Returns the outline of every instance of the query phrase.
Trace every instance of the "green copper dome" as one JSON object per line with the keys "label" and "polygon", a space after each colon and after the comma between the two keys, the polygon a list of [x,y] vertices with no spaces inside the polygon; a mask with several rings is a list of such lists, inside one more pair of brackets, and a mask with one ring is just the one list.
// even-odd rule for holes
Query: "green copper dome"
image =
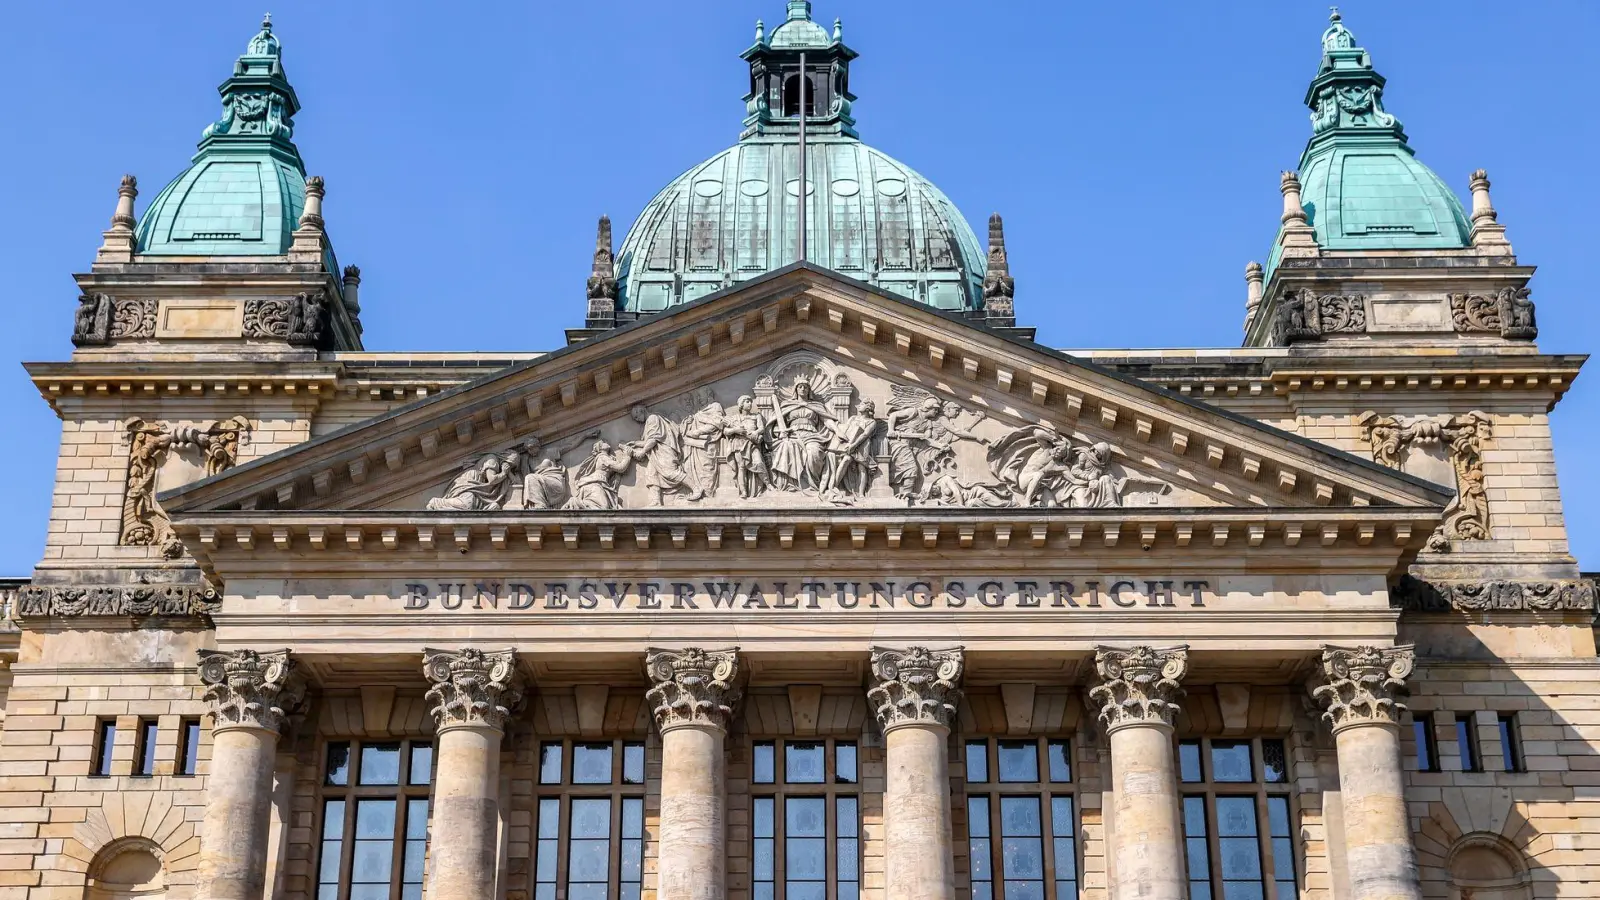
{"label": "green copper dome", "polygon": [[293,117],[300,107],[282,67],[280,44],[267,19],[236,63],[233,75],[219,87],[223,102],[223,117],[206,128],[192,164],[157,195],[140,219],[137,252],[151,256],[281,255],[288,250],[304,204],[305,168],[292,139]]}
{"label": "green copper dome", "polygon": [[758,22],[756,43],[742,55],[752,65],[743,140],[679,175],[651,201],[631,227],[617,255],[618,311],[636,314],[655,312],[703,296],[798,261],[800,58],[805,53],[805,96],[807,100],[806,222],[808,261],[940,309],[971,310],[983,308],[982,287],[987,258],[970,225],[941,190],[910,168],[856,138],[848,84],[849,64],[856,54],[843,45],[838,23],[830,35],[810,20],[810,2],[789,0],[789,19],[768,37]]}
{"label": "green copper dome", "polygon": [[[1384,110],[1382,98],[1385,79],[1374,70],[1369,54],[1359,46],[1335,10],[1322,40],[1323,55],[1319,70],[1306,95],[1314,132],[1302,155],[1299,166],[1303,204],[1319,245],[1323,250],[1371,250],[1461,248],[1470,247],[1470,227],[1458,196],[1430,169],[1416,158],[1398,119]],[[1269,271],[1277,262],[1277,250],[1269,260]]]}

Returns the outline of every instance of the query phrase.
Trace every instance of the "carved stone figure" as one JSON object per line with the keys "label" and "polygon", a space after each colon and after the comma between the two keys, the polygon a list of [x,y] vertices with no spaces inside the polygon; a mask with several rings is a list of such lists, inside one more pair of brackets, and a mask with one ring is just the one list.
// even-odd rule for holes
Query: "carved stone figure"
{"label": "carved stone figure", "polygon": [[779,490],[798,492],[819,492],[827,487],[828,443],[834,416],[816,397],[808,381],[797,379],[787,395],[781,389],[775,396],[775,407],[772,431],[774,444],[771,462],[772,484]]}
{"label": "carved stone figure", "polygon": [[99,293],[91,294],[85,293],[80,295],[74,317],[74,328],[72,339],[75,346],[85,346],[102,345],[109,342],[110,336],[111,300],[107,295]]}
{"label": "carved stone figure", "polygon": [[598,439],[600,432],[592,431],[554,448],[547,453],[543,444],[537,437],[530,438],[520,449],[522,460],[522,509],[560,509],[567,503],[571,495],[568,472],[561,459],[584,443]]}
{"label": "carved stone figure", "polygon": [[1322,718],[1336,731],[1354,725],[1381,723],[1398,724],[1406,708],[1402,701],[1407,694],[1406,678],[1414,667],[1415,656],[1413,644],[1387,648],[1369,646],[1347,647],[1325,647],[1321,657],[1320,683],[1313,687],[1312,696],[1326,708]]}
{"label": "carved stone figure", "polygon": [[683,424],[683,441],[686,469],[705,496],[713,496],[720,484],[720,467],[726,456],[724,437],[727,425],[722,405],[712,401],[691,415]]}
{"label": "carved stone figure", "polygon": [[740,396],[733,413],[724,418],[724,450],[731,465],[740,497],[748,499],[757,496],[770,487],[770,476],[765,448],[766,426],[756,407],[754,398],[748,395]]}
{"label": "carved stone figure", "polygon": [[619,480],[632,466],[637,456],[636,451],[627,446],[615,449],[603,439],[594,444],[589,458],[579,466],[572,479],[572,493],[564,508],[595,510],[620,509],[622,505],[617,489]]}
{"label": "carved stone figure", "polygon": [[205,472],[208,477],[219,474],[235,464],[242,439],[250,430],[250,422],[241,415],[214,422],[203,435],[193,441],[202,448],[205,462]]}
{"label": "carved stone figure", "polygon": [[708,726],[726,730],[730,727],[734,708],[740,696],[738,681],[739,670],[737,648],[710,650],[691,648],[676,650],[652,648],[647,651],[645,665],[647,677],[652,682],[646,696],[658,728],[663,730],[686,725]]}
{"label": "carved stone figure", "polygon": [[178,426],[171,429],[135,417],[124,422],[130,441],[129,467],[124,497],[120,543],[129,546],[152,546],[160,548],[164,556],[175,559],[184,549],[171,528],[168,518],[155,500],[157,475],[172,449],[197,448],[203,452],[205,475],[215,475],[235,465],[241,440],[250,430],[249,420],[241,416],[235,416],[211,424],[204,432],[190,426]]}
{"label": "carved stone figure", "polygon": [[1274,343],[1286,346],[1300,341],[1319,339],[1328,334],[1345,333],[1364,333],[1367,329],[1367,315],[1366,296],[1362,294],[1344,295],[1331,294],[1319,295],[1309,287],[1296,290],[1286,290],[1278,299],[1272,333]]}
{"label": "carved stone figure", "polygon": [[1108,730],[1131,724],[1156,724],[1170,726],[1174,724],[1184,692],[1181,681],[1188,669],[1187,645],[1159,648],[1142,645],[1128,648],[1096,647],[1095,665],[1101,683],[1090,689],[1090,699],[1099,706],[1099,718]]}
{"label": "carved stone figure", "polygon": [[1383,416],[1368,410],[1354,419],[1362,427],[1375,461],[1399,469],[1411,447],[1444,444],[1455,476],[1457,495],[1445,508],[1444,526],[1429,539],[1428,548],[1439,553],[1449,551],[1449,540],[1485,540],[1489,534],[1489,514],[1482,462],[1482,445],[1492,434],[1492,421],[1486,414],[1475,411],[1451,417],[1419,417],[1406,422],[1392,416]]}
{"label": "carved stone figure", "polygon": [[953,456],[944,456],[937,462],[938,470],[925,479],[925,484],[917,499],[920,504],[931,506],[992,508],[1011,508],[1017,505],[1010,490],[1006,489],[1003,485],[966,482],[958,477],[959,465]]}
{"label": "carved stone figure", "polygon": [[1501,330],[1502,336],[1509,339],[1534,340],[1538,333],[1535,318],[1535,308],[1530,298],[1531,290],[1525,287],[1506,287],[1498,293],[1496,300],[1502,325]]}
{"label": "carved stone figure", "polygon": [[865,496],[878,470],[878,466],[872,454],[873,444],[882,424],[877,418],[875,404],[869,400],[863,400],[858,406],[856,412],[844,421],[833,425],[834,436],[827,446],[829,477],[828,497],[836,499]]}
{"label": "carved stone figure", "polygon": [[509,499],[514,482],[516,451],[484,454],[452,481],[443,496],[430,499],[426,508],[435,511],[486,511],[503,509]]}
{"label": "carved stone figure", "polygon": [[1072,465],[1072,448],[1070,439],[1048,427],[1024,427],[1013,431],[989,447],[988,458],[991,469],[996,478],[1015,492],[1019,504],[1023,506],[1061,506],[1057,493],[1066,485],[1066,476]]}
{"label": "carved stone figure", "polygon": [[874,646],[871,650],[870,667],[873,680],[868,691],[868,700],[872,705],[879,724],[884,730],[907,724],[950,726],[955,720],[961,693],[959,687],[964,667],[963,649],[959,647],[941,650],[931,650],[925,647],[911,647],[901,650]]}
{"label": "carved stone figure", "polygon": [[895,385],[892,389],[886,428],[890,461],[890,486],[896,496],[907,499],[920,495],[925,477],[942,470],[942,456],[952,453],[955,441],[964,440],[987,443],[971,433],[971,425],[964,429],[960,427],[959,418],[963,411],[957,403],[943,403],[923,389]]}
{"label": "carved stone figure", "polygon": [[304,697],[305,684],[296,671],[297,663],[291,658],[289,650],[265,651],[243,650],[229,652],[201,649],[199,653],[198,675],[205,685],[204,698],[210,705],[216,728],[236,727],[257,728],[277,733],[290,713],[297,709]]}
{"label": "carved stone figure", "polygon": [[477,727],[504,730],[506,722],[520,703],[522,695],[517,674],[517,655],[515,650],[486,651],[473,648],[465,648],[455,651],[424,649],[424,673],[431,684],[426,696],[438,729],[457,727]]}
{"label": "carved stone figure", "polygon": [[643,427],[640,439],[624,446],[637,461],[644,464],[643,483],[650,492],[653,505],[662,506],[666,493],[683,494],[690,501],[701,499],[705,493],[691,473],[684,468],[683,426],[658,414],[650,413],[643,405],[635,405],[630,410],[630,416]]}
{"label": "carved stone figure", "polygon": [[1530,299],[1531,291],[1526,287],[1506,287],[1493,296],[1461,293],[1449,295],[1452,321],[1456,333],[1497,333],[1506,339],[1531,340],[1537,337],[1534,303]]}

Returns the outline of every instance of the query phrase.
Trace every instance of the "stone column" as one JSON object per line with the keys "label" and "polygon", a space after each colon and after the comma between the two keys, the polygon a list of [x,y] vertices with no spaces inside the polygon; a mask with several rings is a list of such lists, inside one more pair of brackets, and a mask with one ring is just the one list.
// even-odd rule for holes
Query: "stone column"
{"label": "stone column", "polygon": [[951,835],[951,801],[949,779],[948,740],[960,696],[959,685],[964,665],[961,648],[933,651],[918,646],[900,650],[873,647],[871,654],[872,685],[867,695],[885,735],[886,779],[884,798],[886,900],[954,900],[955,884]]}
{"label": "stone column", "polygon": [[458,651],[424,650],[424,672],[431,684],[427,697],[437,725],[435,778],[426,895],[432,900],[491,900],[495,895],[497,864],[499,860],[499,764],[502,738],[506,721],[521,700],[515,650],[485,651],[466,647]]}
{"label": "stone column", "polygon": [[213,717],[213,743],[207,783],[196,896],[208,900],[261,900],[265,893],[275,755],[285,717],[303,700],[304,689],[288,650],[227,652],[200,650],[198,670]]}
{"label": "stone column", "polygon": [[1187,671],[1187,646],[1160,648],[1138,646],[1127,649],[1096,647],[1096,670],[1101,682],[1089,692],[1108,734],[1115,799],[1113,827],[1109,836],[1110,851],[1115,867],[1113,893],[1115,900],[1183,900],[1186,896],[1184,846],[1172,730],[1183,692],[1180,682]]}
{"label": "stone column", "polygon": [[1325,707],[1324,718],[1332,728],[1336,746],[1348,870],[1352,900],[1421,900],[1419,873],[1405,802],[1399,733],[1400,716],[1404,713],[1405,679],[1414,667],[1413,645],[1388,648],[1325,646],[1321,659],[1320,683],[1313,686],[1313,696]]}
{"label": "stone column", "polygon": [[652,686],[646,694],[662,739],[662,761],[657,900],[723,900],[727,897],[726,852],[725,740],[738,694],[738,648],[715,650],[691,648],[680,650],[649,649],[645,666]]}

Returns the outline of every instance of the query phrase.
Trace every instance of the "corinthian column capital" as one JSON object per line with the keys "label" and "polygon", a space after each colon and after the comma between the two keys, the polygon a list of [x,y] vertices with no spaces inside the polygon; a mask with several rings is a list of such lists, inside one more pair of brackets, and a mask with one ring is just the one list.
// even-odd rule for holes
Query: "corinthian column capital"
{"label": "corinthian column capital", "polygon": [[1414,644],[1385,648],[1369,646],[1348,647],[1324,646],[1320,663],[1320,683],[1313,685],[1312,696],[1326,708],[1322,716],[1335,732],[1351,726],[1371,724],[1397,724],[1406,707],[1402,701],[1407,694],[1406,678],[1413,670],[1415,661]]}
{"label": "corinthian column capital", "polygon": [[228,652],[212,650],[199,650],[198,674],[206,687],[203,697],[209,704],[214,718],[213,731],[233,728],[252,728],[279,733],[285,717],[304,699],[305,685],[295,670],[297,665],[287,649],[272,651],[241,650]]}
{"label": "corinthian column capital", "polygon": [[517,656],[515,650],[486,651],[473,648],[463,648],[455,651],[424,649],[424,672],[431,685],[426,695],[439,730],[457,727],[485,727],[503,731],[506,721],[523,698],[516,672]]}
{"label": "corinthian column capital", "polygon": [[645,666],[652,685],[646,696],[658,727],[663,731],[686,725],[712,726],[726,731],[730,726],[734,707],[739,698],[737,648],[710,650],[692,647],[679,650],[653,648],[647,651]]}
{"label": "corinthian column capital", "polygon": [[954,719],[961,694],[959,686],[964,667],[963,651],[960,647],[934,651],[923,647],[911,647],[903,650],[875,647],[871,651],[871,671],[874,681],[868,692],[868,699],[873,706],[880,726],[886,731],[901,725],[939,725],[948,728]]}
{"label": "corinthian column capital", "polygon": [[1181,682],[1188,669],[1187,645],[1159,648],[1142,645],[1129,648],[1096,647],[1095,663],[1100,683],[1090,690],[1090,700],[1099,705],[1099,718],[1109,731],[1127,725],[1173,725],[1184,693]]}

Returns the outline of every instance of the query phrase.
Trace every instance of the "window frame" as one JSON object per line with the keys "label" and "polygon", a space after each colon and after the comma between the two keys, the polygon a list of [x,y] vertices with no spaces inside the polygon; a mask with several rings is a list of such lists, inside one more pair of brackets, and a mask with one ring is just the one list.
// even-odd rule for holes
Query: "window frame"
{"label": "window frame", "polygon": [[1440,773],[1442,769],[1433,714],[1413,711],[1413,741],[1420,739],[1422,743],[1414,747],[1413,752],[1419,773]]}
{"label": "window frame", "polygon": [[1455,713],[1455,728],[1460,770],[1464,773],[1482,773],[1484,769],[1484,761],[1482,755],[1475,714],[1471,712]]}
{"label": "window frame", "polygon": [[1497,728],[1502,747],[1502,766],[1507,773],[1523,773],[1527,771],[1520,733],[1518,714],[1514,712],[1497,712]]}
{"label": "window frame", "polygon": [[88,776],[92,778],[107,778],[113,776],[114,754],[118,731],[116,718],[101,718],[95,723],[94,739]]}
{"label": "window frame", "polygon": [[[1060,896],[1059,884],[1069,880],[1080,895],[1083,889],[1083,842],[1081,834],[1082,809],[1078,796],[1076,741],[1070,736],[1050,735],[1015,737],[1000,735],[971,735],[962,737],[960,767],[964,782],[963,810],[967,815],[968,897],[973,886],[971,799],[986,798],[988,822],[990,897],[999,900],[1005,897],[1003,802],[1006,798],[1025,798],[1038,800],[1044,889],[1047,900],[1077,900]],[[1038,781],[1002,780],[1000,766],[1000,747],[1001,743],[1031,743],[1035,745]],[[1068,767],[1068,781],[1051,780],[1050,745],[1058,742],[1065,744]],[[1056,852],[1056,841],[1069,835],[1072,842],[1072,879],[1062,879]],[[969,755],[977,743],[985,744],[985,781],[969,781]],[[1054,818],[1055,797],[1067,797],[1072,807],[1070,829],[1064,834],[1058,831]]]}
{"label": "window frame", "polygon": [[140,717],[137,722],[135,736],[134,753],[130,773],[131,777],[148,778],[155,776],[158,760],[156,755],[159,736],[159,723],[157,719],[148,717]]}
{"label": "window frame", "polygon": [[[437,740],[431,737],[392,737],[380,739],[353,738],[320,741],[319,767],[317,772],[318,798],[313,835],[314,850],[311,868],[311,900],[347,900],[351,892],[355,852],[357,809],[360,800],[392,800],[395,804],[389,900],[401,900],[404,881],[405,857],[411,800],[428,801],[428,819],[424,831],[424,873],[431,846],[432,791],[437,769]],[[321,876],[323,857],[328,839],[324,832],[329,802],[345,802],[340,838],[340,854],[336,898],[323,897]],[[397,783],[392,785],[360,785],[362,746],[400,744]],[[347,783],[342,785],[327,784],[328,757],[330,749],[343,744],[349,748]],[[414,747],[430,746],[429,773],[425,782],[415,785],[412,769]]]}
{"label": "window frame", "polygon": [[[1186,890],[1192,898],[1193,884],[1202,881],[1189,872],[1188,834],[1186,805],[1189,798],[1202,798],[1204,802],[1208,873],[1205,879],[1211,900],[1223,900],[1224,882],[1242,880],[1224,878],[1217,798],[1251,798],[1254,802],[1256,839],[1264,900],[1297,900],[1293,897],[1279,897],[1276,863],[1269,798],[1282,798],[1286,804],[1289,857],[1297,895],[1304,885],[1305,869],[1296,824],[1301,817],[1292,766],[1291,750],[1288,735],[1249,737],[1213,736],[1185,737],[1175,742],[1180,809],[1181,836],[1185,844],[1184,862]],[[1214,776],[1211,747],[1213,741],[1250,743],[1251,781],[1217,781]],[[1267,782],[1263,741],[1279,741],[1284,747],[1284,779],[1279,782]],[[1200,748],[1201,779],[1196,781],[1183,780],[1182,747],[1186,744],[1198,744]]]}
{"label": "window frame", "polygon": [[[191,777],[198,774],[199,748],[203,736],[201,730],[201,719],[193,717],[179,719],[179,725],[173,775],[180,777]],[[327,763],[324,757],[323,764]]]}
{"label": "window frame", "polygon": [[[608,838],[606,898],[621,897],[624,841],[638,840],[640,861],[640,890],[642,895],[644,868],[643,852],[646,841],[644,827],[645,807],[649,774],[650,742],[637,738],[611,738],[589,739],[563,737],[537,741],[534,749],[532,819],[528,880],[530,900],[538,900],[540,884],[554,884],[556,896],[571,896],[570,864],[573,799],[610,799]],[[611,780],[605,784],[573,782],[573,769],[577,745],[611,744]],[[541,883],[540,850],[541,834],[546,800],[556,800],[557,828],[554,880]],[[543,753],[547,746],[561,747],[560,777],[557,782],[546,783],[542,776]],[[640,834],[639,838],[623,837],[624,803],[628,800],[638,800],[640,805]],[[627,749],[631,744],[642,747],[642,773],[638,783],[624,783]]]}
{"label": "window frame", "polygon": [[[863,830],[862,742],[855,737],[752,737],[747,745],[751,762],[749,801],[750,896],[754,899],[758,882],[756,876],[756,841],[769,839],[773,842],[772,900],[785,900],[787,889],[787,804],[790,799],[822,799],[824,807],[824,888],[826,900],[839,900],[839,841],[853,839],[839,834],[838,798],[849,798],[855,802],[855,878],[844,883],[856,885],[856,898],[864,891],[865,841]],[[787,777],[787,747],[789,743],[822,744],[824,769],[821,782],[790,782]],[[773,779],[769,782],[757,782],[755,768],[757,747],[769,744],[773,749]],[[755,810],[758,800],[769,800],[773,803],[771,838],[758,838],[755,824]],[[855,776],[852,782],[840,782],[838,775],[838,748],[841,744],[853,746],[855,755]]]}

